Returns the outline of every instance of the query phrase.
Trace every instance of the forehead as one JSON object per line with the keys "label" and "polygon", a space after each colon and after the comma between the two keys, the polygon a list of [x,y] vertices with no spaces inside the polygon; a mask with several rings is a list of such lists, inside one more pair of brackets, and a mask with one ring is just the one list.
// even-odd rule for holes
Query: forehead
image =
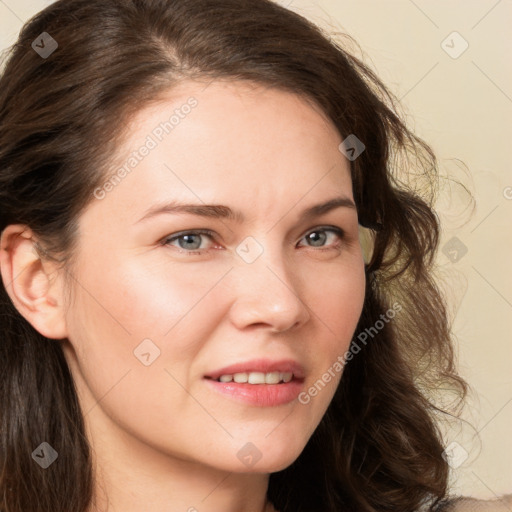
{"label": "forehead", "polygon": [[118,200],[125,207],[129,204],[128,216],[147,209],[149,202],[156,203],[170,199],[225,203],[235,199],[240,209],[258,199],[261,206],[280,200],[297,201],[305,194],[311,195],[311,201],[329,199],[339,191],[351,197],[350,167],[338,148],[341,141],[339,132],[330,120],[313,102],[293,93],[252,83],[220,81],[209,83],[185,82],[161,95],[156,102],[142,109],[133,116],[125,131],[126,135],[119,149],[116,165],[111,169],[111,175],[121,169],[122,178],[109,195],[109,200]]}
{"label": "forehead", "polygon": [[[253,147],[266,147],[267,152],[281,148],[289,141],[296,142],[300,140],[301,144],[293,149],[298,152],[309,147],[308,141],[327,146],[336,146],[340,136],[334,124],[311,98],[280,89],[250,82],[221,80],[207,83],[189,80],[180,83],[175,87],[162,93],[147,106],[139,110],[131,119],[127,128],[121,150],[132,149],[150,135],[158,145],[167,146],[176,150],[184,144],[200,149],[201,142],[207,141],[215,147],[226,149],[235,157],[238,145],[250,141]],[[223,141],[228,141],[227,148],[223,148]],[[233,145],[233,140],[239,144]]]}

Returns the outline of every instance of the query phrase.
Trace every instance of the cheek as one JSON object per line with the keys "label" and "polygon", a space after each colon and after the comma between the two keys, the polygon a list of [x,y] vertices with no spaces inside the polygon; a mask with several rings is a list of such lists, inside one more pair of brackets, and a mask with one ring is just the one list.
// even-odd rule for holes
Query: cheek
{"label": "cheek", "polygon": [[[174,272],[165,273],[154,268],[153,272],[117,265],[105,265],[99,274],[92,268],[85,268],[78,277],[73,304],[68,316],[69,338],[77,357],[69,353],[85,411],[93,410],[92,418],[99,414],[98,403],[119,424],[127,429],[136,424],[143,432],[146,425],[166,424],[169,429],[169,411],[187,410],[187,395],[181,392],[178,382],[186,386],[190,364],[210,330],[205,322],[192,322],[195,305],[213,284],[207,281],[201,286],[196,278]],[[166,396],[167,408],[161,406],[162,396]],[[134,415],[134,411],[141,411],[140,415]]]}
{"label": "cheek", "polygon": [[319,275],[307,286],[310,290],[307,295],[310,302],[309,306],[315,314],[319,327],[326,330],[326,335],[331,341],[332,349],[342,349],[349,344],[359,320],[364,304],[366,280],[364,269],[364,262],[356,260],[338,270]]}
{"label": "cheek", "polygon": [[332,272],[327,276],[318,276],[309,296],[310,303],[308,305],[311,310],[316,329],[314,347],[310,344],[307,348],[310,360],[314,362],[312,374],[307,386],[303,404],[311,402],[312,407],[324,412],[333,396],[342,377],[344,365],[339,362],[344,360],[345,355],[351,344],[363,308],[366,283],[364,269],[364,262],[355,261],[352,265],[345,267],[337,272]]}
{"label": "cheek", "polygon": [[[80,275],[70,323],[70,338],[84,356],[82,364],[91,367],[91,376],[99,381],[103,371],[108,382],[112,382],[113,377],[127,368],[146,368],[139,358],[148,353],[152,368],[170,368],[174,375],[184,380],[190,362],[201,349],[201,344],[211,335],[212,325],[219,320],[219,301],[213,301],[212,297],[219,295],[209,293],[225,272],[222,268],[218,272],[184,271],[182,266],[158,262],[152,265],[143,265],[126,262],[110,262],[100,270],[85,266]],[[222,282],[215,291],[222,293]]]}
{"label": "cheek", "polygon": [[121,332],[128,333],[135,339],[149,337],[161,338],[171,331],[193,308],[212,286],[215,275],[204,279],[196,272],[162,263],[142,265],[125,261],[114,265],[105,266],[101,271],[101,280],[97,272],[84,273],[82,278],[87,285],[92,300],[85,301],[97,304],[96,312],[100,316],[105,317],[108,322],[123,328]]}

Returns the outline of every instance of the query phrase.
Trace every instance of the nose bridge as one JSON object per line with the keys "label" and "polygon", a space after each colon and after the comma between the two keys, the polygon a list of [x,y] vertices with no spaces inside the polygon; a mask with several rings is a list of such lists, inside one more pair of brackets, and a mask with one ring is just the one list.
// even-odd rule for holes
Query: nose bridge
{"label": "nose bridge", "polygon": [[267,236],[250,236],[241,242],[236,249],[238,259],[234,271],[234,278],[237,282],[234,310],[234,320],[240,327],[252,323],[264,323],[272,326],[274,330],[286,330],[292,327],[297,323],[305,322],[309,317],[309,313],[302,296],[301,284],[287,265],[283,251],[282,245],[277,243],[275,237]]}

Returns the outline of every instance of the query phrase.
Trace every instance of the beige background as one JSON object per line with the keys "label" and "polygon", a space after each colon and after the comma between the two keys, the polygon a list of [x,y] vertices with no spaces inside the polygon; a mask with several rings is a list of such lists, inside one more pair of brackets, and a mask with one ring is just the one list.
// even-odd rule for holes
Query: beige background
{"label": "beige background", "polygon": [[[446,444],[454,448],[451,458],[454,491],[480,498],[489,498],[512,491],[512,374],[510,367],[512,352],[512,273],[509,266],[512,259],[512,176],[510,155],[512,116],[512,34],[509,28],[512,20],[512,2],[505,0],[394,0],[279,0],[281,4],[289,7],[331,31],[347,32],[358,41],[370,65],[402,101],[411,127],[433,146],[439,158],[443,173],[463,181],[473,194],[476,204],[474,211],[467,207],[467,196],[459,185],[447,183],[439,197],[438,209],[444,228],[438,261],[440,277],[448,293],[454,316],[454,332],[457,337],[461,372],[468,379],[474,391],[464,416],[475,428],[455,426],[446,430]],[[0,0],[0,49],[13,43],[24,21],[52,2],[41,0]]]}

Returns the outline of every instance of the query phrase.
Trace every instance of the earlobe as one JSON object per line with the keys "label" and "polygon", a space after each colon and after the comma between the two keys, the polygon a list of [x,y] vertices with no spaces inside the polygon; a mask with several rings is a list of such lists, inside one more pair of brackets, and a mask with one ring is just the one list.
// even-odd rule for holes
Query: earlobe
{"label": "earlobe", "polygon": [[36,249],[37,242],[32,231],[25,225],[9,225],[4,230],[0,238],[0,269],[4,286],[15,307],[26,320],[39,332],[44,336],[53,339],[63,339],[67,337],[67,332],[62,298],[62,277],[52,262],[43,260]]}

